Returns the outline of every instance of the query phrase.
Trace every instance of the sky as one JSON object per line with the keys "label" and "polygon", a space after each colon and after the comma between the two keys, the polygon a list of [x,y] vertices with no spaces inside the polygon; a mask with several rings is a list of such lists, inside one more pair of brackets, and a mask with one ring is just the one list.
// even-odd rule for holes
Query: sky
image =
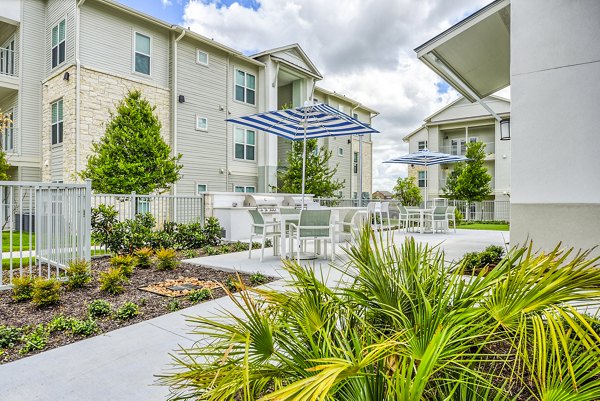
{"label": "sky", "polygon": [[[181,25],[249,55],[261,51],[298,42],[325,78],[316,85],[343,94],[381,113],[371,124],[382,133],[373,135],[373,190],[392,190],[397,178],[407,176],[406,165],[381,164],[386,160],[408,153],[408,144],[401,139],[420,126],[426,117],[459,97],[458,93],[416,58],[415,48],[487,4],[492,0],[237,0],[118,0],[125,4],[173,24]],[[509,90],[503,90],[499,94],[509,98]]]}

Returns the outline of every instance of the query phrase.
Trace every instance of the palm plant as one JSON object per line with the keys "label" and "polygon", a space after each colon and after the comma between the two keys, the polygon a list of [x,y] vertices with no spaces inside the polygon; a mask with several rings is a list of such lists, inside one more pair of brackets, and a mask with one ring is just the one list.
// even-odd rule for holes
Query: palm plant
{"label": "palm plant", "polygon": [[238,309],[216,318],[195,317],[191,320],[200,339],[196,346],[181,350],[175,360],[177,369],[161,377],[162,383],[171,387],[171,399],[295,401],[314,400],[364,401],[477,400],[595,400],[600,396],[600,339],[592,327],[592,319],[579,311],[600,296],[600,274],[588,252],[577,253],[556,249],[548,253],[532,253],[531,248],[513,249],[488,275],[463,276],[464,264],[448,265],[441,250],[407,240],[401,247],[390,247],[367,228],[360,233],[355,244],[348,250],[349,262],[343,269],[344,279],[339,285],[329,286],[310,269],[289,261],[286,266],[292,277],[289,289],[283,292],[244,289],[232,299]]}

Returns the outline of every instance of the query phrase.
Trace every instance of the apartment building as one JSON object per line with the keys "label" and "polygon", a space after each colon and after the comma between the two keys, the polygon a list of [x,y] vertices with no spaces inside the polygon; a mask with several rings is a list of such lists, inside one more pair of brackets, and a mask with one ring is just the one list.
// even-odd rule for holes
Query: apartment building
{"label": "apartment building", "polygon": [[[315,86],[323,76],[298,44],[294,44],[249,56],[182,27],[175,26],[110,0],[5,0],[0,12],[0,109],[12,116],[13,123],[3,134],[2,143],[12,166],[11,177],[16,180],[78,181],[76,173],[85,167],[93,143],[104,134],[104,126],[116,104],[130,89],[139,89],[154,106],[162,125],[162,134],[176,154],[182,154],[182,179],[175,185],[174,194],[189,195],[210,191],[269,192],[277,185],[277,170],[285,167],[285,153],[290,144],[275,136],[242,128],[226,122],[227,118],[277,109],[284,105],[301,106],[306,100],[324,102],[369,124],[377,112],[347,97]],[[337,178],[346,182],[339,196],[354,197],[362,183],[363,193],[371,192],[372,144],[370,136],[359,138],[322,139],[319,144],[333,151],[331,163],[338,166]]]}
{"label": "apartment building", "polygon": [[[510,200],[510,141],[501,141],[500,125],[496,118],[479,103],[472,103],[462,97],[424,119],[424,124],[403,138],[409,145],[410,153],[423,149],[455,155],[465,155],[467,142],[484,142],[486,155],[485,166],[492,177],[491,186],[493,191],[490,197],[496,200]],[[408,175],[414,178],[423,192],[427,188],[429,200],[444,195],[443,189],[446,185],[446,180],[453,169],[454,163],[431,166],[427,169],[419,166],[408,166]],[[503,118],[510,118],[510,100],[495,96],[490,96],[482,100],[496,113]]]}

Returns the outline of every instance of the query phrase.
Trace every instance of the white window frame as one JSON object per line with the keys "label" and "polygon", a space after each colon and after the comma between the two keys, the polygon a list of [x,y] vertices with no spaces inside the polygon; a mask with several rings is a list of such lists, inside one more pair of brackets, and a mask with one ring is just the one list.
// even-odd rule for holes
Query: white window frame
{"label": "white window frame", "polygon": [[[257,134],[256,130],[249,129],[237,127],[234,128],[233,143],[233,155],[234,159],[239,161],[256,162],[257,158]],[[244,147],[244,158],[238,158],[236,154],[236,144],[242,144]],[[244,135],[244,142],[242,143],[236,141],[236,132],[243,131]],[[251,145],[254,149],[253,159],[247,159],[247,147]],[[248,133],[250,132],[254,133],[254,144],[248,144]]]}
{"label": "white window frame", "polygon": [[[133,31],[132,62],[132,72],[137,75],[145,77],[151,77],[153,69],[152,66],[152,45],[153,41],[152,36],[143,32],[137,31]],[[136,71],[136,53],[149,57],[149,73],[147,74],[143,72]],[[137,51],[136,46],[136,38],[138,34],[145,37],[149,38],[149,54],[145,54]]]}
{"label": "white window frame", "polygon": [[[64,64],[67,58],[66,55],[67,50],[66,46],[67,30],[67,26],[66,17],[62,17],[57,23],[53,25],[50,31],[50,48],[51,58],[50,56],[51,71],[59,67]],[[55,28],[57,29],[57,34],[58,40],[56,44],[57,45],[53,45],[52,39],[52,35]],[[57,64],[53,66],[53,59],[52,54],[55,47],[57,50]],[[60,24],[64,22],[64,37],[62,41],[60,39]],[[64,43],[64,57],[62,61],[60,61],[60,45]]]}
{"label": "white window frame", "polygon": [[[64,138],[64,105],[63,98],[60,98],[51,103],[50,107],[51,117],[51,142],[50,140],[52,146],[59,146],[63,144]],[[57,106],[57,121],[53,123],[53,110],[55,103]],[[63,114],[60,119],[58,117],[59,103],[62,103]],[[56,137],[57,139],[55,143],[52,130],[55,124],[57,127],[57,133]],[[60,136],[59,133],[59,127],[60,129]],[[58,139],[62,139],[59,141]]]}
{"label": "white window frame", "polygon": [[[14,152],[14,109],[10,109],[3,115],[7,116],[10,121],[9,123],[5,125],[2,134],[2,147],[5,152]],[[8,145],[10,142],[10,148]],[[10,141],[8,140],[10,137]]]}
{"label": "white window frame", "polygon": [[[233,100],[240,103],[249,105],[256,106],[257,94],[257,81],[256,74],[253,74],[239,68],[234,68],[233,87]],[[244,98],[243,100],[238,100],[236,97],[236,87],[239,86],[243,88]],[[244,85],[239,85],[236,80],[238,72],[244,73]],[[247,101],[247,90],[251,90],[254,91],[254,101],[255,102],[251,103]],[[248,75],[254,76],[254,88],[248,88],[247,83],[248,85]]]}
{"label": "white window frame", "polygon": [[[208,185],[204,183],[198,183],[197,181],[196,186],[196,194],[199,195],[203,194],[207,192],[208,192]],[[202,184],[205,188],[205,190],[204,191],[200,191],[199,188]]]}
{"label": "white window frame", "polygon": [[[195,129],[198,131],[202,131],[207,132],[208,130],[208,118],[198,115],[196,115],[195,118]],[[206,127],[200,127],[198,123],[200,119],[204,120],[205,126]]]}
{"label": "white window frame", "polygon": [[359,152],[353,152],[353,174],[357,175],[358,174],[359,166],[359,161],[360,157]]}
{"label": "white window frame", "polygon": [[[417,144],[417,150],[429,149],[428,148],[428,141],[426,140],[422,140],[424,141],[418,141]],[[421,144],[424,144],[424,147],[421,147]]]}
{"label": "white window frame", "polygon": [[342,147],[338,147],[338,155],[339,157],[343,157],[344,156],[344,152]]}
{"label": "white window frame", "polygon": [[[417,183],[419,188],[426,188],[427,184],[427,171],[425,170],[419,170],[417,174]],[[423,184],[425,185],[421,185],[421,181],[422,179],[420,178],[421,174],[422,173],[424,177],[423,180]]]}
{"label": "white window frame", "polygon": [[[208,66],[209,64],[209,53],[205,51],[198,48],[196,48],[196,63],[203,66]],[[199,60],[199,54],[202,53],[206,55],[206,62],[203,62]]]}
{"label": "white window frame", "polygon": [[[236,185],[234,184],[233,188],[233,192],[242,193],[256,193],[256,189],[255,186],[240,185]],[[242,189],[242,191],[237,191],[238,187],[240,189]],[[248,190],[251,189],[251,191]]]}

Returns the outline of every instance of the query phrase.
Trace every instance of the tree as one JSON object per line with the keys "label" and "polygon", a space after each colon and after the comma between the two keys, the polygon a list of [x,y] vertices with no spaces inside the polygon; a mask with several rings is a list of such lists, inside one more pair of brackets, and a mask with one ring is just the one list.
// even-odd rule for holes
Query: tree
{"label": "tree", "polygon": [[[318,148],[316,139],[311,139],[306,142],[306,175],[305,193],[309,194],[313,194],[317,197],[334,197],[336,192],[344,187],[344,181],[335,180],[333,177],[337,171],[337,166],[332,169],[329,166],[329,161],[332,155],[331,151],[324,148],[325,147]],[[279,178],[281,185],[277,190],[281,192],[292,193],[301,193],[302,189],[303,141],[294,141],[291,150],[287,155],[288,166],[286,170],[279,173]]]}
{"label": "tree", "polygon": [[[12,166],[8,162],[6,157],[6,153],[4,152],[3,147],[0,140],[0,181],[6,181],[10,180],[10,176],[8,174],[8,169]],[[8,115],[4,114],[0,111],[0,134],[4,134],[4,129],[12,123],[12,122]]]}
{"label": "tree", "polygon": [[416,206],[420,205],[423,200],[420,188],[416,185],[414,177],[408,177],[404,178],[398,178],[397,182],[394,188],[393,187],[394,197],[397,199],[405,206]]}
{"label": "tree", "polygon": [[444,192],[448,196],[452,199],[457,199],[464,200],[468,203],[482,201],[492,192],[490,185],[492,178],[484,164],[485,155],[485,144],[481,142],[472,142],[467,145],[466,156],[469,160],[465,162],[457,163],[453,171],[449,174]]}
{"label": "tree", "polygon": [[92,145],[93,154],[88,158],[86,169],[79,174],[81,178],[92,178],[92,188],[97,192],[122,194],[134,192],[141,194],[169,191],[171,185],[181,177],[179,172],[183,166],[178,163],[182,155],[172,157],[170,148],[160,135],[161,124],[154,112],[156,108],[147,101],[139,90],[132,90],[117,106],[115,114],[111,113],[111,119],[108,124],[104,135],[97,144],[95,141]]}

